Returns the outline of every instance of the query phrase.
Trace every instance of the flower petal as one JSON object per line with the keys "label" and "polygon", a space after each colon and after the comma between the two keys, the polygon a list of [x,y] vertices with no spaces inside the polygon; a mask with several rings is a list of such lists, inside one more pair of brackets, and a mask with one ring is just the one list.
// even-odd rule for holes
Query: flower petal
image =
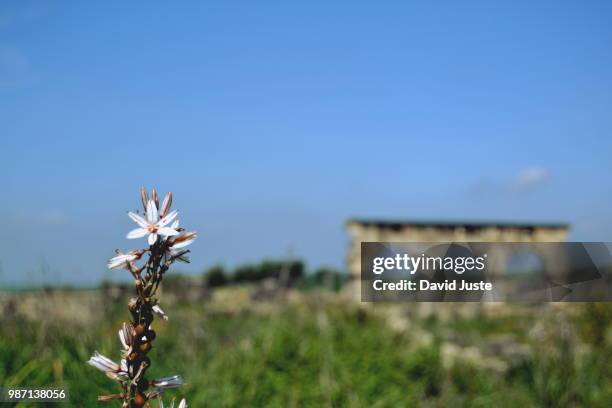
{"label": "flower petal", "polygon": [[152,381],[152,384],[154,387],[167,389],[172,388],[177,388],[185,383],[184,379],[179,375],[173,375],[175,376],[166,377],[158,379]]}
{"label": "flower petal", "polygon": [[128,260],[128,259],[125,254],[121,254],[112,258],[108,261],[107,265],[109,269],[116,269],[122,267]]}
{"label": "flower petal", "polygon": [[153,233],[149,235],[148,240],[149,245],[153,245],[157,240],[157,234],[155,233]]}
{"label": "flower petal", "polygon": [[179,232],[169,227],[162,227],[158,229],[158,233],[163,236],[174,236],[179,234]]}
{"label": "flower petal", "polygon": [[157,223],[158,227],[162,227],[165,226],[171,222],[177,217],[178,213],[178,211],[176,210],[174,210],[168,214],[164,217]]}
{"label": "flower petal", "polygon": [[134,239],[144,237],[148,232],[148,230],[144,228],[137,228],[135,229],[130,231],[126,236],[126,238],[130,239]]}
{"label": "flower petal", "polygon": [[150,199],[147,205],[146,216],[150,224],[154,224],[158,222],[159,219],[157,207],[154,201]]}
{"label": "flower petal", "polygon": [[124,349],[125,350],[129,350],[132,345],[133,341],[133,334],[131,325],[126,324],[128,323],[123,323],[122,327],[118,332],[120,340]]}
{"label": "flower petal", "polygon": [[182,234],[175,238],[173,244],[172,243],[172,248],[176,250],[187,246],[191,244],[196,239],[197,235],[198,234],[194,231],[190,231]]}
{"label": "flower petal", "polygon": [[115,372],[120,371],[120,366],[110,359],[102,355],[95,351],[93,356],[87,361],[88,364],[96,368],[101,371],[105,372]]}
{"label": "flower petal", "polygon": [[128,216],[141,227],[143,228],[147,228],[149,225],[149,224],[146,219],[141,216],[137,214],[132,212],[128,212]]}
{"label": "flower petal", "polygon": [[167,315],[164,312],[159,305],[155,305],[152,307],[152,311],[157,314],[161,316],[164,320],[168,320],[168,319]]}

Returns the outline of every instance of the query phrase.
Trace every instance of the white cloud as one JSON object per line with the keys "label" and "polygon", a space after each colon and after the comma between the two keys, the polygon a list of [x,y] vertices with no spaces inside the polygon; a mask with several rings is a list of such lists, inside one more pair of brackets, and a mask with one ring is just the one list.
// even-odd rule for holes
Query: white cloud
{"label": "white cloud", "polygon": [[551,177],[550,171],[543,167],[539,166],[533,166],[524,168],[520,171],[512,178],[504,180],[493,180],[489,178],[483,178],[473,183],[467,191],[471,196],[484,197],[492,197],[525,194],[534,191],[548,183]]}
{"label": "white cloud", "polygon": [[514,192],[525,192],[533,190],[547,183],[550,178],[550,172],[546,169],[542,167],[529,167],[521,170],[509,186],[509,189]]}

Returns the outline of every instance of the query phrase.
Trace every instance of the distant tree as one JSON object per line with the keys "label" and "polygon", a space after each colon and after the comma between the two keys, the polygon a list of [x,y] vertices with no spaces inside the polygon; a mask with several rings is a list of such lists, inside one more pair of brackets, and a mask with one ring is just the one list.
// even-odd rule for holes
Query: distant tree
{"label": "distant tree", "polygon": [[216,265],[207,270],[205,276],[205,280],[208,287],[219,287],[223,286],[227,284],[229,280],[224,268],[220,265]]}
{"label": "distant tree", "polygon": [[304,275],[304,263],[300,260],[290,260],[286,261],[280,260],[265,260],[257,264],[250,264],[241,266],[236,269],[233,276],[233,280],[236,282],[255,282],[270,278],[279,279],[282,274],[286,273],[290,284]]}
{"label": "distant tree", "polygon": [[251,282],[261,280],[262,278],[259,273],[259,269],[255,265],[251,264],[246,264],[248,265],[243,265],[236,268],[233,274],[233,281],[238,283],[245,282]]}

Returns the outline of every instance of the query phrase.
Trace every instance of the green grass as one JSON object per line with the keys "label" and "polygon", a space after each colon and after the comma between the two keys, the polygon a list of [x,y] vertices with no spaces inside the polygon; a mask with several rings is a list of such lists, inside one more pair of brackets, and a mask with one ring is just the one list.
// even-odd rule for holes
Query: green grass
{"label": "green grass", "polygon": [[[591,343],[579,335],[593,317],[608,316],[606,311],[588,309],[574,316],[570,327],[577,336],[559,337],[530,344],[534,352],[531,357],[501,374],[494,374],[476,364],[462,363],[444,370],[440,346],[450,334],[463,335],[477,347],[491,334],[512,332],[520,339],[527,338],[525,316],[517,325],[506,317],[498,321],[479,318],[444,322],[436,320],[419,321],[413,318],[411,325],[435,334],[431,343],[418,345],[413,330],[392,331],[384,319],[385,314],[310,293],[304,299],[262,308],[257,305],[226,309],[205,303],[168,305],[165,309],[170,316],[169,322],[155,322],[158,335],[150,355],[153,364],[148,377],[182,374],[188,383],[171,395],[186,396],[191,407],[455,407],[570,406],[607,407],[612,405],[611,347],[602,339],[602,328],[596,330]],[[64,322],[42,322],[16,318],[5,319],[0,329],[0,385],[5,386],[60,386],[69,389],[71,403],[65,406],[84,407],[97,406],[96,395],[119,391],[114,383],[85,363],[93,350],[118,360],[119,348],[116,332],[126,314],[122,305],[110,305],[99,320],[88,324]],[[597,322],[610,328],[610,320]],[[531,325],[540,317],[535,313]]]}

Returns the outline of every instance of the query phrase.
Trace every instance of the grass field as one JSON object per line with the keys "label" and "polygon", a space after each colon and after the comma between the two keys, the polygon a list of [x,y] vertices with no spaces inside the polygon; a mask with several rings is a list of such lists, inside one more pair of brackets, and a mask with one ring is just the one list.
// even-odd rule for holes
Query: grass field
{"label": "grass field", "polygon": [[[171,296],[164,306],[171,320],[155,322],[158,335],[151,355],[150,377],[183,374],[188,384],[168,395],[186,396],[191,407],[475,407],[557,406],[612,407],[612,307],[608,304],[586,304],[528,307],[500,305],[485,309],[470,304],[465,308],[454,305],[403,305],[361,306],[332,293],[319,291],[293,292],[287,298],[257,302],[249,300],[248,288],[230,288],[219,291],[210,301],[178,301]],[[65,406],[92,407],[98,394],[118,392],[117,385],[85,363],[94,350],[117,360],[120,348],[116,333],[126,314],[123,303],[105,303],[97,291],[6,296],[2,298],[3,315],[0,330],[0,385],[5,387],[22,386],[59,386],[68,388],[71,402]]]}

